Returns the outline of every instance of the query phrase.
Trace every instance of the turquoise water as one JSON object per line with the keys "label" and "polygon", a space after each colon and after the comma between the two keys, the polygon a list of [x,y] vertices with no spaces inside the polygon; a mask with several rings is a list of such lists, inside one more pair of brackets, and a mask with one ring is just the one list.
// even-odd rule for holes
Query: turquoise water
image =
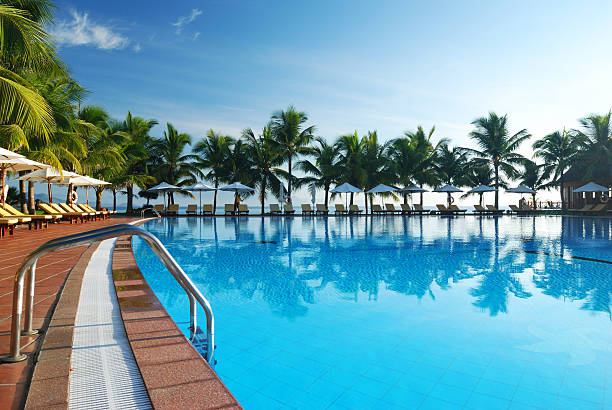
{"label": "turquoise water", "polygon": [[[158,236],[212,304],[216,320],[216,371],[246,409],[402,408],[438,409],[447,408],[502,409],[513,408],[612,409],[612,322],[611,318],[612,274],[612,219],[560,217],[413,217],[390,216],[342,218],[171,218],[148,222],[142,226]],[[134,238],[134,254],[145,277],[175,321],[186,332],[189,313],[185,295],[142,241]]]}

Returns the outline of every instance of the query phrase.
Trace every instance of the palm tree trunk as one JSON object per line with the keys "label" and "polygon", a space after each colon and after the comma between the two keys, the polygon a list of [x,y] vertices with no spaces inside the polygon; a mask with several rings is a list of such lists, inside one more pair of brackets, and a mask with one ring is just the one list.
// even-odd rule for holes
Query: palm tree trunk
{"label": "palm tree trunk", "polygon": [[[22,213],[26,213],[28,212],[27,208],[26,191],[25,181],[19,181],[20,194],[19,196],[21,208]],[[25,175],[26,171],[20,171],[19,173],[20,177],[21,175]]]}
{"label": "palm tree trunk", "polygon": [[[423,206],[423,193],[421,190],[420,195],[420,205]],[[421,183],[420,188],[422,188],[423,187]]]}
{"label": "palm tree trunk", "polygon": [[368,194],[366,193],[364,193],[365,210],[365,213],[367,216],[368,212],[368,202],[367,198]]}
{"label": "palm tree trunk", "polygon": [[96,189],[96,210],[98,210],[98,211],[102,209],[101,203],[101,199],[103,191],[103,189],[99,187],[97,188]]}
{"label": "palm tree trunk", "polygon": [[405,204],[409,203],[407,201],[407,195],[405,192],[403,195],[403,203]]}
{"label": "palm tree trunk", "polygon": [[289,155],[288,162],[288,170],[289,174],[288,187],[288,191],[289,203],[293,202],[292,201],[291,197],[292,191],[292,155]]}
{"label": "palm tree trunk", "polygon": [[262,181],[260,193],[261,210],[261,214],[263,215],[265,210],[265,195],[266,185],[265,181],[266,180]]}
{"label": "palm tree trunk", "polygon": [[132,201],[133,195],[133,184],[129,183],[126,188],[127,194],[127,200],[126,213],[131,213],[133,209],[133,199]]}
{"label": "palm tree trunk", "polygon": [[353,205],[354,192],[353,194],[351,191],[350,196],[350,205]]}
{"label": "palm tree trunk", "polygon": [[112,190],[113,196],[113,211],[116,211],[117,209],[117,200],[116,189],[114,189]]}
{"label": "palm tree trunk", "polygon": [[329,186],[326,186],[325,189],[325,207],[329,206],[328,205],[329,190]]}
{"label": "palm tree trunk", "polygon": [[216,214],[217,198],[219,182],[218,178],[216,178],[215,181],[215,188],[216,188],[214,192],[213,208],[212,213],[213,215],[217,215]]}
{"label": "palm tree trunk", "polygon": [[564,173],[562,173],[560,179],[560,194],[562,205],[562,210],[565,211],[566,207],[565,201],[564,198]]}
{"label": "palm tree trunk", "polygon": [[536,194],[532,194],[533,209],[536,209]]}
{"label": "palm tree trunk", "polygon": [[29,212],[30,214],[34,214],[36,213],[35,206],[34,183],[33,181],[28,181],[28,206]]}
{"label": "palm tree trunk", "polygon": [[496,161],[494,164],[495,184],[495,189],[496,187],[495,194],[495,208],[499,209],[499,189],[498,191],[499,185],[499,165]]}

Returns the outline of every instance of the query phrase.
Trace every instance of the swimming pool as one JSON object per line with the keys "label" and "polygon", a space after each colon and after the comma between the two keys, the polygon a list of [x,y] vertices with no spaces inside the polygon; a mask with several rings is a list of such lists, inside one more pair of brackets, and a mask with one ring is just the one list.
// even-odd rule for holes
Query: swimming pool
{"label": "swimming pool", "polygon": [[[293,408],[436,408],[565,408],[612,409],[612,322],[610,313],[612,290],[612,219],[565,217],[415,217],[385,216],[341,218],[166,218],[145,223],[143,227],[158,236],[212,304],[216,321],[216,371],[246,409]],[[189,314],[185,295],[141,240],[134,238],[134,253],[144,276],[175,321],[186,332]]]}

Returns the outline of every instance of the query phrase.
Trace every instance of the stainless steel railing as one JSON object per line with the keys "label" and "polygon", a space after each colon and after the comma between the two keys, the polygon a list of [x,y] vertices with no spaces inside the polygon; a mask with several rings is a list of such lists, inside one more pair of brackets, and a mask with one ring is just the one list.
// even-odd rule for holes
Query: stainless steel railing
{"label": "stainless steel railing", "polygon": [[[196,301],[203,309],[206,316],[206,350],[203,355],[209,364],[214,365],[214,316],[209,302],[185,273],[160,241],[152,234],[133,225],[125,224],[121,224],[94,230],[49,241],[30,254],[22,263],[18,270],[14,280],[14,288],[10,345],[10,354],[0,359],[5,362],[18,362],[24,360],[27,356],[20,353],[20,336],[36,334],[37,330],[33,329],[33,319],[36,263],[40,257],[55,251],[86,245],[107,239],[128,235],[136,235],[142,238],[150,247],[185,291],[189,299],[190,311],[190,323],[191,339],[193,340],[197,331],[197,311]],[[23,291],[25,279],[29,271],[26,293],[26,298],[24,330],[21,330],[22,313],[24,296]]]}
{"label": "stainless steel railing", "polygon": [[147,210],[150,210],[156,214],[157,218],[161,218],[161,214],[154,208],[143,208],[140,213],[141,219],[144,218],[144,215]]}

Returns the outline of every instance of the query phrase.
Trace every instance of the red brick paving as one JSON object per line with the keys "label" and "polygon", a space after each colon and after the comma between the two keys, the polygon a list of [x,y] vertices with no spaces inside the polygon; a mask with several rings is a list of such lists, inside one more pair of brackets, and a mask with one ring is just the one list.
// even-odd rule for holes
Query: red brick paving
{"label": "red brick paving", "polygon": [[[133,221],[135,219],[118,217],[103,221],[90,222],[83,224],[71,224],[64,222],[57,224],[50,224],[47,229],[30,231],[25,227],[17,227],[14,235],[0,238],[0,355],[8,354],[12,311],[13,280],[17,269],[27,254],[49,240],[106,226]],[[88,247],[80,247],[52,253],[41,258],[37,264],[34,317],[34,327],[46,330],[63,286],[70,271]],[[34,357],[40,346],[42,338],[38,336],[22,337],[21,342],[23,347],[22,352],[28,355],[27,360],[14,364],[0,364],[0,409],[13,409],[22,408],[32,375]]]}

